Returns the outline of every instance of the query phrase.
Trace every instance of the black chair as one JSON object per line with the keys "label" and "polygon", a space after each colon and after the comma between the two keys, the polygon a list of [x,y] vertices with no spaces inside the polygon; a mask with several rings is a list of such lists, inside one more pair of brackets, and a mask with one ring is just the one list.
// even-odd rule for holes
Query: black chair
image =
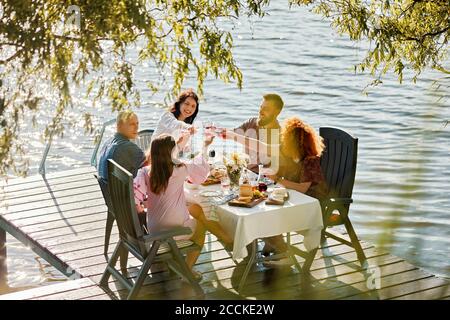
{"label": "black chair", "polygon": [[[326,237],[332,238],[355,249],[361,265],[365,265],[366,257],[349,218],[349,209],[350,205],[353,201],[352,194],[355,178],[357,162],[358,138],[354,137],[348,133],[340,129],[331,127],[320,127],[320,136],[324,138],[325,150],[321,159],[321,168],[329,188],[328,198],[321,202],[322,207],[324,226],[322,234],[322,244]],[[344,225],[350,238],[351,242],[326,231],[329,226]],[[333,219],[331,219],[334,210],[338,211],[340,215],[333,215]]]}
{"label": "black chair", "polygon": [[[101,190],[105,203],[107,207],[107,218],[105,230],[104,253],[105,257],[108,258],[108,252],[110,240],[111,231],[115,220],[115,216],[113,211],[110,197],[108,192],[107,185],[104,181],[95,174],[94,173],[94,177],[96,178]],[[128,256],[127,252],[123,250],[120,254],[120,262],[121,270],[127,270],[127,264]],[[120,234],[120,229],[119,232]]]}
{"label": "black chair", "polygon": [[[108,288],[108,280],[111,274],[115,276],[129,291],[127,299],[132,299],[136,297],[151,267],[155,263],[164,262],[173,271],[186,279],[192,286],[198,295],[203,296],[203,290],[195,280],[184,259],[183,254],[193,250],[198,250],[202,249],[191,241],[174,241],[175,236],[192,234],[190,228],[182,227],[176,227],[160,232],[148,234],[144,234],[140,224],[134,201],[133,184],[133,179],[131,174],[112,160],[108,160],[108,193],[109,191],[112,206],[120,232],[119,234],[120,238],[113,255],[109,261],[107,266],[100,281],[100,285],[107,290]],[[134,283],[123,274],[116,270],[115,266],[118,259],[119,252],[123,249],[134,255],[142,264]]]}

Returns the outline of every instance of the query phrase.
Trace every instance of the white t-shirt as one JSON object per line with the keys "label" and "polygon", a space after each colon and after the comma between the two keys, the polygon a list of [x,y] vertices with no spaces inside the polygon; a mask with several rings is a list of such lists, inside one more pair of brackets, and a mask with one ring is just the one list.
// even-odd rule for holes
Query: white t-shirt
{"label": "white t-shirt", "polygon": [[176,142],[180,137],[183,129],[187,129],[191,126],[183,121],[177,120],[173,114],[168,111],[163,112],[163,113],[158,121],[156,129],[152,136],[152,140],[158,136],[162,134],[168,134],[173,136]]}

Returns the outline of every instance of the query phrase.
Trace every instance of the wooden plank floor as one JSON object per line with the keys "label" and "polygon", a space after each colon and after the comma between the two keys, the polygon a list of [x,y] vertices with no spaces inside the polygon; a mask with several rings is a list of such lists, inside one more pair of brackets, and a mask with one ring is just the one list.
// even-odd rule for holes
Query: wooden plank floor
{"label": "wooden plank floor", "polygon": [[[14,179],[0,185],[0,224],[10,233],[24,243],[66,275],[79,279],[39,288],[3,295],[0,299],[106,299],[123,298],[127,291],[111,276],[109,286],[113,295],[107,293],[97,285],[106,265],[103,249],[106,208],[97,182],[93,176],[95,169],[89,167],[50,174],[44,179],[40,176],[34,176],[24,179]],[[239,295],[236,290],[245,266],[245,260],[236,264],[213,235],[208,234],[206,243],[195,268],[203,274],[202,286],[208,299],[422,299],[449,299],[450,289],[448,281],[436,277],[386,252],[382,252],[369,243],[360,241],[368,258],[369,271],[377,265],[381,276],[381,288],[370,290],[367,285],[370,272],[361,268],[352,249],[333,240],[328,240],[327,245],[319,251],[313,263],[310,277],[301,276],[295,269],[267,269],[261,265],[255,266],[249,275],[244,292]],[[194,299],[198,298],[188,285],[169,272],[161,265],[156,265],[152,270],[152,276],[147,278],[139,298],[144,299]],[[137,276],[138,260],[130,257],[128,266],[130,278]],[[117,231],[114,227],[111,238],[110,255],[118,240]],[[294,235],[292,240],[295,245],[302,246],[302,236]]]}

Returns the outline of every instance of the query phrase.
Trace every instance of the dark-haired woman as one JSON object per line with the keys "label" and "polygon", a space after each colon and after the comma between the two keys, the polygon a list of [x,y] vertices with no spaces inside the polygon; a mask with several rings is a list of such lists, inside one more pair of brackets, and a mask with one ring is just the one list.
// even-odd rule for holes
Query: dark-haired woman
{"label": "dark-haired woman", "polygon": [[189,134],[194,134],[195,130],[193,124],[199,110],[199,100],[197,95],[191,88],[180,93],[176,100],[169,110],[165,111],[161,116],[157,124],[152,140],[161,135],[162,134],[171,134],[177,142],[180,140],[184,130],[191,133]]}
{"label": "dark-haired woman", "polygon": [[[208,145],[212,142],[212,137],[204,141],[203,152],[190,161],[182,162],[175,158],[178,153],[178,147],[173,137],[167,134],[162,134],[153,140],[150,151],[151,165],[144,171],[140,171],[147,175],[146,181],[140,183],[135,180],[138,184],[147,187],[139,193],[146,193],[148,197],[143,204],[147,209],[147,228],[150,233],[159,231],[176,226],[183,226],[191,228],[193,234],[183,237],[179,237],[175,240],[188,239],[202,247],[204,242],[206,228],[228,242],[232,242],[231,238],[226,235],[217,222],[207,220],[201,207],[197,204],[187,205],[184,190],[184,183],[187,178],[195,184],[199,184],[205,181],[209,173],[209,166],[206,160],[206,153]],[[194,251],[187,254],[186,262],[191,271],[201,251]],[[198,280],[201,276],[198,272],[192,271]]]}

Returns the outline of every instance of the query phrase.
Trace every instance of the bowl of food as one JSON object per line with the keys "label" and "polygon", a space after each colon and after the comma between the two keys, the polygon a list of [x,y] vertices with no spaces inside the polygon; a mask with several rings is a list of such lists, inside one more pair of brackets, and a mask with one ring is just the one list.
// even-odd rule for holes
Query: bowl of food
{"label": "bowl of food", "polygon": [[287,190],[283,187],[275,187],[272,192],[270,196],[273,199],[277,201],[283,201],[287,199],[288,195]]}
{"label": "bowl of food", "polygon": [[227,174],[226,168],[224,167],[215,167],[210,171],[210,175],[209,176],[215,179],[219,180],[226,176]]}

